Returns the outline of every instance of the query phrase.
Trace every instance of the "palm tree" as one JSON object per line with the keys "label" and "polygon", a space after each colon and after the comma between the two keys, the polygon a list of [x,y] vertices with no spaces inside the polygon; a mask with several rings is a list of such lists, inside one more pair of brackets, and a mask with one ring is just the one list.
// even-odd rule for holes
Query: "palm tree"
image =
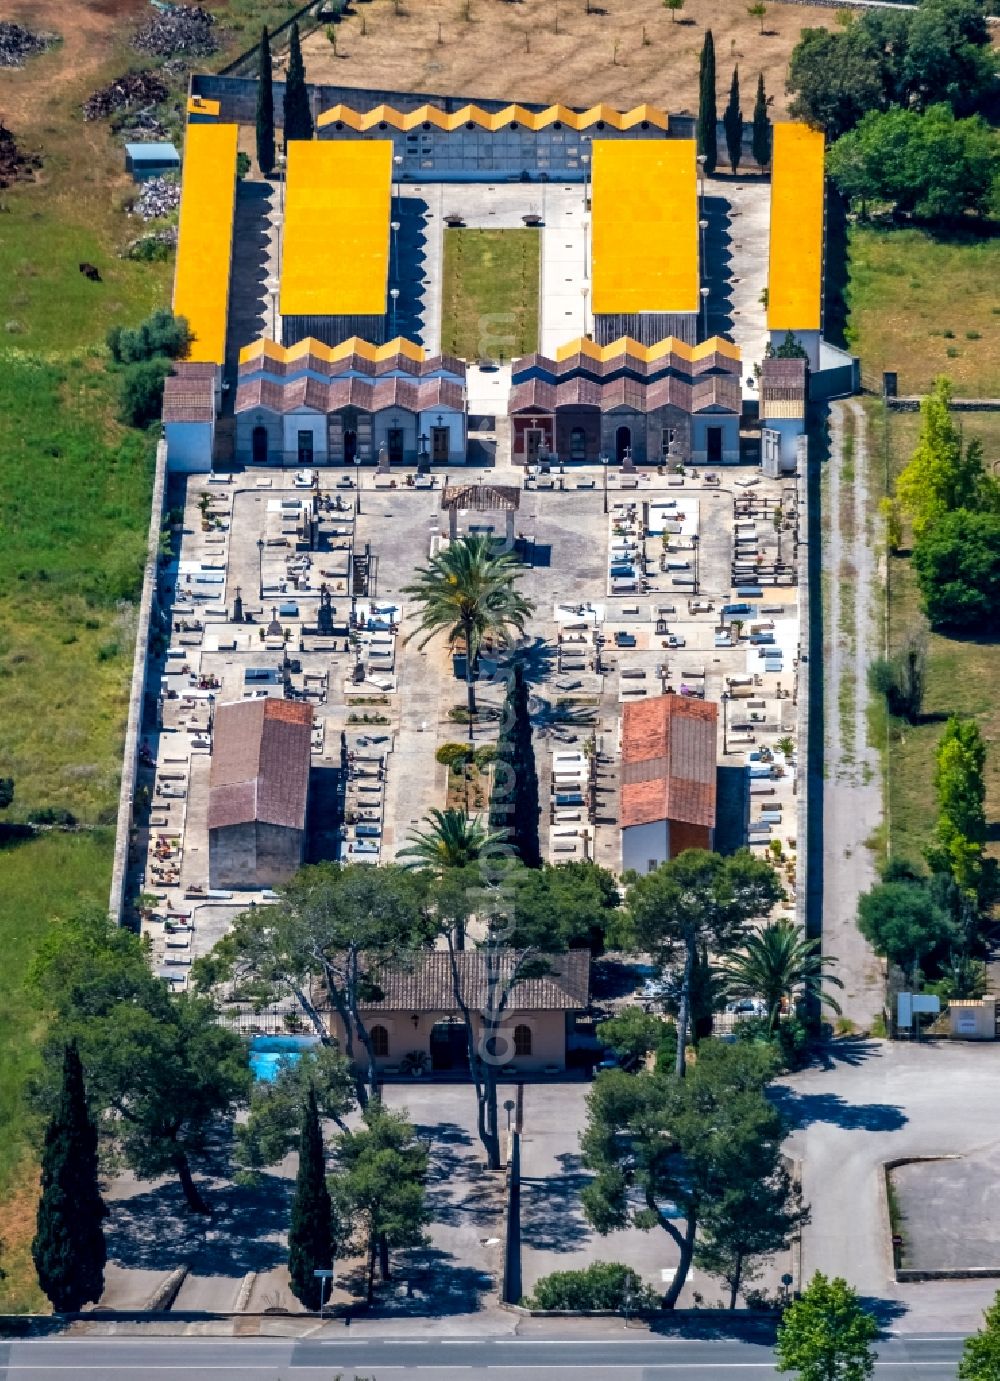
{"label": "palm tree", "polygon": [[450,808],[445,810],[431,809],[427,816],[428,829],[412,831],[409,836],[410,846],[400,851],[398,857],[406,867],[431,869],[437,872],[465,867],[477,861],[486,849],[503,840],[505,832],[491,833],[480,824],[477,818],[468,816],[464,811]]}
{"label": "palm tree", "polygon": [[729,958],[723,970],[733,996],[762,998],[766,1006],[769,1032],[773,1032],[780,1016],[783,999],[796,995],[825,1004],[838,1014],[842,1011],[834,998],[824,990],[824,983],[843,988],[842,980],[824,971],[827,966],[838,962],[833,957],[820,954],[820,940],[806,938],[805,933],[788,918],[770,922],[747,938],[742,951]]}
{"label": "palm tree", "polygon": [[510,553],[495,553],[490,536],[476,535],[461,538],[430,559],[428,564],[404,590],[421,607],[417,632],[425,634],[420,646],[424,646],[439,632],[444,631],[452,643],[461,637],[465,642],[467,698],[471,739],[473,718],[476,712],[474,668],[485,639],[491,637],[504,644],[510,643],[512,629],[521,634],[534,606],[515,589],[515,582],[519,574],[517,559]]}

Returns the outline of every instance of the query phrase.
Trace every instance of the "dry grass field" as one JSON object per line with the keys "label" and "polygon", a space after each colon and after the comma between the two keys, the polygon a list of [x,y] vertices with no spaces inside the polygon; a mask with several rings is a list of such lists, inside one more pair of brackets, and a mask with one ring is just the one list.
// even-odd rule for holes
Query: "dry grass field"
{"label": "dry grass field", "polygon": [[586,0],[400,0],[398,14],[396,0],[355,0],[351,14],[336,25],[336,52],[322,28],[302,44],[309,81],[537,102],[588,105],[603,101],[622,108],[649,101],[676,113],[696,111],[698,59],[706,26],[711,26],[716,46],[720,107],[727,94],[733,64],[740,64],[745,116],[750,115],[758,71],[763,71],[774,117],[786,110],[785,77],[788,59],[803,27],[835,24],[835,10],[804,5],[769,5],[762,25],[747,14],[747,0],[687,0],[675,23],[659,0],[590,0],[590,14]]}

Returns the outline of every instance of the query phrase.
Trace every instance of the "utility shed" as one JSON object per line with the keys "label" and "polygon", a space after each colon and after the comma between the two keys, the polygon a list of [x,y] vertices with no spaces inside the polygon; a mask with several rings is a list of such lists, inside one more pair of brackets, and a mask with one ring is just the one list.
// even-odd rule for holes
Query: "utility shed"
{"label": "utility shed", "polygon": [[668,694],[640,702],[628,702],[623,706],[621,790],[622,866],[645,875],[689,848],[713,849],[716,818],[717,786],[717,704]]}
{"label": "utility shed", "polygon": [[272,887],[288,881],[304,861],[311,749],[312,709],[308,704],[268,698],[220,705],[215,715],[208,810],[210,886],[237,889]]}
{"label": "utility shed", "polygon": [[173,144],[168,142],[152,142],[148,143],[126,143],[125,148],[125,169],[138,182],[167,173],[178,171],[181,165],[180,154]]}

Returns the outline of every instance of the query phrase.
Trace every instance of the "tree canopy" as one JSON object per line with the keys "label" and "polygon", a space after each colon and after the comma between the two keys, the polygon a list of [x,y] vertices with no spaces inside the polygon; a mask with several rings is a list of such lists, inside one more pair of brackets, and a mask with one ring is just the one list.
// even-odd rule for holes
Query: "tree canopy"
{"label": "tree canopy", "polygon": [[315,983],[332,1011],[340,1016],[344,1031],[344,1053],[353,1062],[358,1046],[366,1074],[357,1078],[357,1097],[363,1107],[376,1082],[375,1054],[360,1008],[375,994],[368,970],[420,948],[434,931],[425,907],[425,886],[419,874],[395,865],[376,868],[328,863],[304,868],[281,890],[278,904],[253,908],[237,917],[231,930],[195,969],[196,980],[205,987],[233,981],[233,997],[265,1003],[292,994],[322,1044],[332,1043],[325,1016],[315,1007],[311,990]]}
{"label": "tree canopy", "polygon": [[263,176],[269,176],[274,169],[275,160],[274,110],[272,76],[272,63],[268,30],[266,26],[262,29],[258,57],[258,78],[255,135],[258,166]]}
{"label": "tree canopy", "polygon": [[966,445],[950,410],[952,391],[949,379],[940,376],[935,382],[931,393],[921,400],[921,426],[916,448],[897,481],[897,495],[901,505],[911,518],[915,537],[919,538],[931,524],[953,510],[964,509],[997,512],[1000,508],[1000,486],[985,467],[981,443],[974,439]]}
{"label": "tree canopy", "polygon": [[538,781],[528,704],[529,692],[522,662],[516,660],[508,679],[494,764],[490,803],[490,829],[502,833],[524,865],[529,868],[538,868],[541,863],[538,823],[540,810]]}
{"label": "tree canopy", "polygon": [[47,1047],[47,1079],[40,1095],[44,1101],[53,1099],[52,1082],[66,1042],[75,1041],[89,1078],[88,1097],[93,1109],[100,1114],[100,1130],[140,1178],[177,1173],[190,1208],[203,1213],[208,1208],[193,1178],[191,1159],[205,1152],[210,1136],[248,1096],[250,1077],[245,1046],[239,1036],[220,1025],[214,1001],[197,993],[172,995],[150,969],[148,944],[113,925],[106,914],[91,908],[57,925],[41,949],[35,972],[35,984],[56,1014]]}
{"label": "tree canopy", "polygon": [[682,960],[683,972],[679,985],[677,1074],[683,1075],[691,1006],[692,977],[701,945],[719,954],[737,945],[751,920],[767,915],[783,894],[780,882],[771,866],[744,849],[728,857],[700,850],[688,850],[644,876],[632,879],[627,891],[627,909],[639,948],[651,953],[662,970]]}
{"label": "tree canopy", "polygon": [[418,635],[422,646],[437,634],[443,632],[452,643],[461,638],[465,646],[467,695],[471,737],[471,717],[476,713],[475,688],[476,664],[486,639],[508,646],[513,632],[523,634],[534,606],[515,589],[521,572],[516,557],[509,552],[497,553],[489,535],[472,535],[459,539],[431,558],[427,566],[417,572],[414,580],[403,591],[412,597],[419,611]]}
{"label": "tree canopy", "polygon": [[279,1163],[294,1149],[305,1117],[309,1096],[315,1097],[319,1115],[345,1128],[344,1119],[355,1103],[355,1079],[350,1065],[336,1046],[319,1045],[303,1050],[296,1059],[281,1060],[273,1081],[256,1081],[251,1090],[248,1117],[236,1127],[236,1160],[242,1168],[240,1178],[253,1182],[261,1168]]}
{"label": "tree canopy", "polygon": [[787,85],[793,96],[791,115],[825,129],[830,139],[838,139],[871,112],[883,112],[894,106],[920,111],[940,103],[948,104],[958,117],[985,109],[996,87],[996,67],[983,5],[977,0],[921,0],[916,9],[874,9],[852,16],[840,30],[805,28],[791,56]]}
{"label": "tree canopy", "polygon": [[382,1280],[390,1279],[389,1250],[422,1245],[428,1216],[424,1195],[429,1153],[404,1115],[385,1108],[377,1099],[365,1109],[363,1127],[337,1137],[335,1172],[331,1184],[335,1205],[343,1222],[350,1225],[363,1242],[367,1255],[367,1302],[373,1302],[375,1266],[378,1259]]}
{"label": "tree canopy", "polygon": [[704,158],[704,171],[709,176],[715,171],[718,162],[717,139],[716,62],[713,33],[709,27],[705,33],[700,58],[699,81],[699,107],[697,121],[697,153]]}
{"label": "tree canopy", "polygon": [[842,980],[825,970],[837,962],[834,957],[822,955],[821,941],[807,938],[802,930],[790,920],[782,918],[771,922],[746,937],[739,952],[729,957],[722,968],[731,994],[738,997],[761,998],[765,1004],[769,1032],[775,1029],[785,1003],[791,1008],[795,1000],[821,1002],[839,1014],[841,1008],[826,989],[827,985],[843,988]]}
{"label": "tree canopy", "polygon": [[740,102],[740,91],[738,67],[734,67],[730,88],[729,99],[723,115],[723,122],[726,140],[728,161],[734,175],[737,170],[742,156],[743,118]]}
{"label": "tree canopy", "polygon": [[830,176],[843,195],[865,207],[870,202],[893,203],[898,212],[930,220],[961,216],[965,211],[984,216],[991,210],[1000,162],[1000,143],[996,134],[978,114],[958,120],[949,105],[937,104],[924,111],[895,107],[887,111],[869,110],[855,127],[838,138],[829,151],[828,165]]}
{"label": "tree canopy", "polygon": [[785,1310],[778,1328],[776,1350],[779,1372],[794,1371],[799,1381],[869,1381],[874,1372],[875,1357],[872,1345],[878,1335],[878,1322],[862,1305],[857,1293],[840,1277],[829,1279],[817,1271],[801,1296]]}
{"label": "tree canopy", "polygon": [[107,1213],[99,1188],[98,1134],[88,1106],[82,1064],[74,1042],[65,1046],[59,1102],[45,1132],[41,1171],[41,1192],[36,1215],[36,1231],[31,1250],[39,1284],[57,1312],[77,1312],[86,1304],[98,1302],[103,1292],[106,1249],[102,1223]]}
{"label": "tree canopy", "polygon": [[326,1162],[316,1094],[313,1088],[308,1089],[302,1114],[298,1165],[290,1218],[288,1244],[288,1269],[292,1293],[310,1310],[319,1309],[327,1294],[327,1281],[315,1275],[316,1270],[332,1270],[334,1255],[334,1226],[331,1199],[326,1180]]}
{"label": "tree canopy", "polygon": [[858,925],[862,933],[877,951],[906,971],[915,974],[924,959],[938,946],[957,939],[957,932],[953,921],[922,883],[915,881],[891,881],[880,883],[859,898]]}
{"label": "tree canopy", "polygon": [[302,56],[298,23],[293,21],[290,34],[289,57],[285,82],[284,107],[284,136],[286,147],[291,140],[311,140],[313,136],[313,124]]}
{"label": "tree canopy", "polygon": [[925,613],[933,626],[941,630],[989,635],[1000,631],[1000,513],[959,508],[942,516],[927,528],[915,544],[912,557]]}
{"label": "tree canopy", "polygon": [[996,1381],[1000,1376],[1000,1293],[985,1313],[982,1328],[965,1340],[957,1375],[959,1381]]}
{"label": "tree canopy", "polygon": [[934,778],[934,786],[938,807],[935,843],[928,851],[928,860],[935,871],[949,874],[959,890],[986,902],[989,889],[984,872],[984,853],[987,836],[985,767],[986,746],[976,721],[960,719],[953,715],[948,721],[937,748]]}
{"label": "tree canopy", "polygon": [[698,1058],[685,1080],[660,1071],[631,1074],[618,1070],[599,1073],[587,1098],[588,1120],[581,1141],[584,1163],[595,1175],[581,1195],[586,1217],[601,1235],[631,1226],[646,1230],[659,1226],[672,1238],[680,1254],[679,1264],[663,1303],[672,1309],[686,1281],[700,1224],[705,1220],[721,1231],[719,1207],[727,1197],[751,1194],[751,1186],[778,1177],[783,1122],[763,1091],[775,1068],[767,1047],[708,1041],[699,1046]]}
{"label": "tree canopy", "polygon": [[752,150],[754,159],[760,169],[767,167],[771,160],[772,130],[763,74],[759,73],[752,120]]}

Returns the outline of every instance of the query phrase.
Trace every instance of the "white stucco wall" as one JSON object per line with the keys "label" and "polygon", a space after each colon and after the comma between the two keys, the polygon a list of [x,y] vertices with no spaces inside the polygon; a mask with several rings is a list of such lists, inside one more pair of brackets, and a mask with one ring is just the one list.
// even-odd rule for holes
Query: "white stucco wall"
{"label": "white stucco wall", "polygon": [[310,430],[313,435],[313,461],[319,465],[327,462],[327,432],[326,415],[310,411],[288,413],[283,420],[283,449],[287,458],[294,461],[297,457],[298,445],[298,432]]}
{"label": "white stucco wall", "polygon": [[175,473],[206,473],[211,471],[214,442],[214,422],[171,422],[164,425],[164,429],[167,446],[167,462],[168,470]]}
{"label": "white stucco wall", "polygon": [[669,822],[665,820],[622,828],[622,870],[634,870],[643,876],[669,859]]}

